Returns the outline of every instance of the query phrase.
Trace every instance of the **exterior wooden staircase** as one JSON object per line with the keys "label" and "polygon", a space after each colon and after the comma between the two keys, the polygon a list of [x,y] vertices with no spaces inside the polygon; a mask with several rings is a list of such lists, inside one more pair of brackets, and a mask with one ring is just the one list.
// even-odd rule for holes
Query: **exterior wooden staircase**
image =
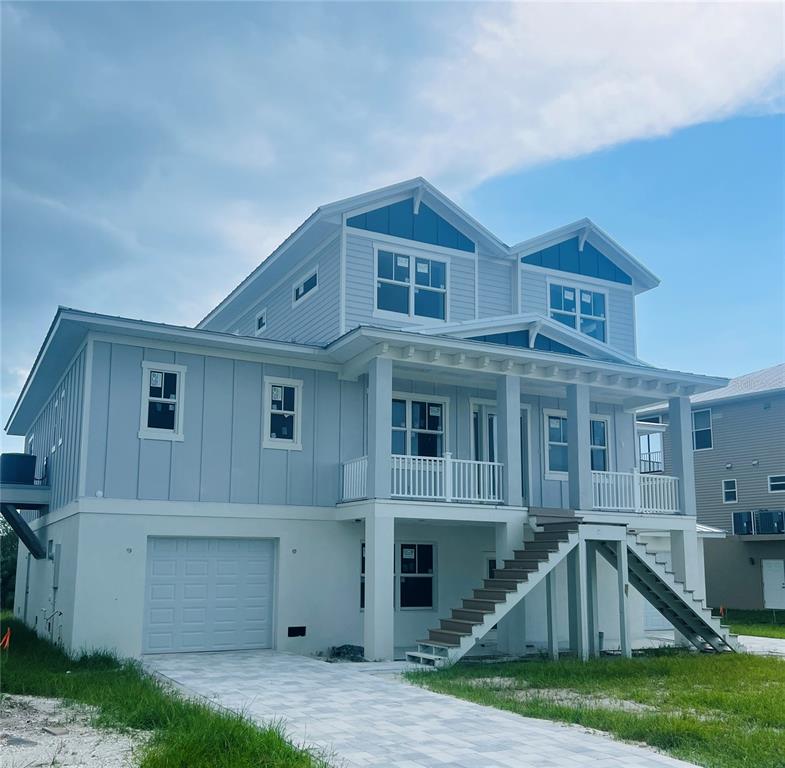
{"label": "exterior wooden staircase", "polygon": [[[640,540],[640,534],[628,533],[627,540],[629,581],[686,639],[700,651],[717,652],[735,652],[741,650],[736,636],[714,616],[703,600],[695,597],[693,589],[686,589],[683,582],[676,578],[675,573],[667,568],[667,559],[662,553],[656,554],[648,549],[645,543]],[[616,552],[613,546],[603,542],[597,549],[615,568],[617,564]]]}
{"label": "exterior wooden staircase", "polygon": [[572,517],[549,517],[537,523],[533,539],[522,543],[522,549],[515,550],[513,559],[504,560],[504,567],[496,569],[493,578],[485,579],[482,587],[475,589],[472,596],[463,600],[461,608],[454,608],[449,618],[441,619],[439,629],[430,629],[428,639],[419,641],[417,650],[406,653],[407,661],[426,666],[440,666],[457,661],[483,637],[566,557],[579,541],[579,519]]}

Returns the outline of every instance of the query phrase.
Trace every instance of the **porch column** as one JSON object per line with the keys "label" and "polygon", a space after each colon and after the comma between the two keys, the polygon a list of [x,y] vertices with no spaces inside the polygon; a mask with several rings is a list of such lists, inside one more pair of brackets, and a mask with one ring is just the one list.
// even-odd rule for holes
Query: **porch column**
{"label": "porch column", "polygon": [[590,432],[590,390],[587,384],[569,384],[567,388],[568,473],[569,489],[569,505],[574,510],[591,510],[593,506],[591,467]]}
{"label": "porch column", "polygon": [[392,359],[376,357],[369,364],[368,381],[368,498],[389,498],[391,486],[390,456],[391,452],[392,412]]}
{"label": "porch column", "polygon": [[394,517],[379,517],[374,511],[365,518],[365,597],[364,620],[364,655],[367,660],[393,660],[394,656]]}
{"label": "porch column", "polygon": [[693,456],[691,403],[688,397],[669,398],[669,428],[671,440],[671,449],[673,472],[679,478],[678,488],[679,508],[682,515],[696,516],[695,482]]}
{"label": "porch column", "polygon": [[620,649],[623,657],[631,658],[632,654],[630,632],[629,597],[628,564],[627,542],[622,540],[616,542],[618,598],[619,615]]}
{"label": "porch column", "polygon": [[570,648],[575,650],[579,659],[586,661],[589,655],[589,642],[586,577],[587,573],[587,564],[586,541],[582,539],[568,556],[567,562],[568,570],[568,600],[570,631]]}
{"label": "porch column", "polygon": [[505,504],[513,506],[523,506],[520,416],[521,412],[520,393],[520,378],[512,375],[502,375],[497,380],[497,399],[498,459],[503,465],[503,490]]}
{"label": "porch column", "polygon": [[593,541],[587,541],[586,549],[587,559],[587,607],[589,642],[589,652],[592,657],[600,657],[599,625],[598,587],[597,554],[597,544]]}
{"label": "porch column", "polygon": [[555,574],[552,569],[546,576],[546,605],[547,627],[548,653],[551,659],[558,661],[559,657],[559,646],[556,591],[557,591]]}

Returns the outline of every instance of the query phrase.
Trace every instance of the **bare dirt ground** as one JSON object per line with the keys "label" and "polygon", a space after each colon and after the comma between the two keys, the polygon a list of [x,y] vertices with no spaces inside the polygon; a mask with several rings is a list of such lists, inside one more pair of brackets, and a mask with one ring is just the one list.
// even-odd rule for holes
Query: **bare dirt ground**
{"label": "bare dirt ground", "polygon": [[134,754],[148,737],[143,733],[119,732],[96,728],[91,725],[91,712],[87,709],[62,705],[59,700],[35,697],[3,695],[0,701],[0,763],[5,768],[73,767],[88,768],[128,768],[135,764]]}

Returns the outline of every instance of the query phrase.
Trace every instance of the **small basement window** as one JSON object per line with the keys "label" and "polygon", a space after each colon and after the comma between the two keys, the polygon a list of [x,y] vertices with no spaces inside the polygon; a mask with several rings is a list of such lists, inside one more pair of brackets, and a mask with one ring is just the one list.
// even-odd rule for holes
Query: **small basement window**
{"label": "small basement window", "polygon": [[265,378],[265,397],[264,401],[265,415],[265,432],[263,444],[265,448],[275,448],[293,450],[301,450],[301,417],[302,381],[289,379],[281,379]]}
{"label": "small basement window", "polygon": [[183,439],[183,392],[186,367],[150,361],[142,361],[142,392],[141,415],[139,437],[143,439],[159,439],[179,441]]}
{"label": "small basement window", "polygon": [[310,294],[312,294],[318,289],[318,270],[315,270],[304,279],[295,285],[293,289],[293,304],[296,304]]}

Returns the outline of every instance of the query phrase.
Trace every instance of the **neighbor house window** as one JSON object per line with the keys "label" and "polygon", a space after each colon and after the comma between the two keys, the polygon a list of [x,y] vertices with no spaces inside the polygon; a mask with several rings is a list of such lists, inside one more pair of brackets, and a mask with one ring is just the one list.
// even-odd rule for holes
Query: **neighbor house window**
{"label": "neighbor house window", "polygon": [[315,270],[293,287],[293,302],[295,304],[303,299],[308,295],[314,293],[318,287],[318,270]]}
{"label": "neighbor house window", "polygon": [[550,310],[550,317],[566,325],[602,342],[606,342],[606,298],[604,293],[560,284],[552,283],[549,290]]}
{"label": "neighbor house window", "polygon": [[167,364],[150,361],[142,361],[142,399],[139,437],[149,439],[183,440],[183,411],[185,366]]}
{"label": "neighbor house window", "polygon": [[445,402],[423,398],[395,397],[392,402],[392,429],[391,452],[396,455],[405,455],[435,457],[441,457],[444,451],[445,431]]}
{"label": "neighbor house window", "polygon": [[408,255],[385,250],[377,250],[376,309],[410,316],[446,320],[447,282],[447,264],[439,260]]}
{"label": "neighbor house window", "polygon": [[693,446],[694,450],[704,450],[713,448],[712,424],[711,409],[705,409],[692,412]]}
{"label": "neighbor house window", "polygon": [[433,544],[400,544],[399,549],[400,556],[399,597],[399,608],[433,608],[434,604],[433,594],[434,548]]}
{"label": "neighbor house window", "polygon": [[604,419],[592,419],[590,423],[591,459],[591,469],[594,471],[608,471],[609,467],[608,456],[608,422]]}
{"label": "neighbor house window", "polygon": [[768,489],[770,493],[785,492],[785,473],[780,475],[774,475],[768,477]]}
{"label": "neighbor house window", "polygon": [[736,479],[725,479],[722,481],[723,503],[728,504],[737,503],[738,499],[737,492],[737,483]]}
{"label": "neighbor house window", "polygon": [[264,309],[256,315],[255,324],[255,335],[259,336],[263,332],[266,327],[267,323],[267,311],[268,310]]}
{"label": "neighbor house window", "polygon": [[265,426],[264,447],[297,450],[301,450],[301,415],[302,381],[287,379],[265,378],[264,394]]}
{"label": "neighbor house window", "polygon": [[546,453],[546,474],[561,473],[566,473],[568,469],[567,417],[559,413],[545,411]]}

